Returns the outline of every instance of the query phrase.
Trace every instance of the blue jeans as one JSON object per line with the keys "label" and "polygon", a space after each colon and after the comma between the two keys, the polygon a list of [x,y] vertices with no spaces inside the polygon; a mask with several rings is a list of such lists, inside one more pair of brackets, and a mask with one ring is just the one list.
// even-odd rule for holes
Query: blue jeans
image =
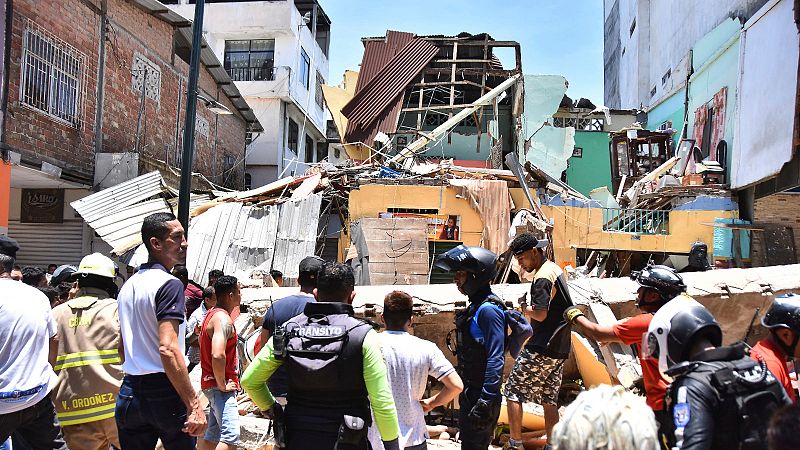
{"label": "blue jeans", "polygon": [[52,449],[67,449],[60,426],[57,420],[53,403],[48,395],[37,403],[22,410],[6,414],[0,414],[0,442],[5,442],[13,432],[14,436],[14,448],[30,448],[34,450]]}
{"label": "blue jeans", "polygon": [[209,402],[208,427],[204,437],[206,441],[236,445],[240,437],[240,429],[238,407],[236,400],[236,392],[222,392],[214,387],[203,391]]}
{"label": "blue jeans", "polygon": [[153,450],[160,437],[165,450],[193,450],[195,446],[195,439],[182,431],[187,418],[186,407],[164,372],[138,376],[125,375],[116,404],[115,416],[122,448],[126,450]]}

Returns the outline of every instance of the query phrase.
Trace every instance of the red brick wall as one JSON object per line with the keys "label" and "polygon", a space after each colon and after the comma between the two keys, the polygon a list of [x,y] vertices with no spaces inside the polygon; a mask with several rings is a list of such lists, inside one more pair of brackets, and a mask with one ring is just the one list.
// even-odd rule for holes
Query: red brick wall
{"label": "red brick wall", "polygon": [[[99,16],[78,0],[49,1],[17,0],[14,4],[14,20],[9,81],[9,118],[7,122],[7,143],[34,161],[46,160],[87,179],[92,180],[94,165],[94,125],[96,101],[96,84],[99,44]],[[137,52],[159,68],[161,73],[160,94],[158,101],[145,97],[139,136],[139,151],[146,155],[173,163],[182,143],[188,79],[188,64],[173,54],[173,27],[137,8],[125,0],[108,0],[109,29],[107,33],[102,135],[102,152],[134,152],[137,130],[137,120],[141,106],[141,91],[133,89],[131,68]],[[20,60],[23,31],[28,18],[87,55],[88,61],[82,126],[78,129],[61,123],[46,114],[19,105]],[[213,181],[223,183],[224,155],[229,153],[238,161],[244,157],[245,122],[237,115],[219,116],[219,127],[215,127],[216,116],[200,104],[196,113],[210,124],[208,137],[197,132],[193,170],[204,174]],[[211,98],[224,97],[219,101],[235,112],[234,107],[217,87],[213,77],[203,67],[199,81],[201,95]],[[228,180],[233,187],[241,187],[243,169],[242,164]]]}

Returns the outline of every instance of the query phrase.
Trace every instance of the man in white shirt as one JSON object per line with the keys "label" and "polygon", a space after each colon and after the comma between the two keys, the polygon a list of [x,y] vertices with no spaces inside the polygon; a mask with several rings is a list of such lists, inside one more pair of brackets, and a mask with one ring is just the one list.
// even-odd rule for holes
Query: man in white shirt
{"label": "man in white shirt", "polygon": [[[411,335],[408,331],[412,326],[413,300],[409,294],[401,291],[394,291],[385,296],[382,317],[387,331],[380,333],[382,353],[387,367],[388,376],[397,410],[400,428],[399,447],[408,450],[427,450],[426,440],[428,436],[424,415],[436,407],[447,404],[463,391],[463,382],[452,365],[434,343]],[[443,383],[444,387],[436,396],[423,399],[427,383],[428,375]],[[379,450],[383,448],[375,430],[370,429],[370,439],[373,449]]]}
{"label": "man in white shirt", "polygon": [[187,244],[182,224],[171,213],[155,213],[144,218],[142,226],[142,239],[149,253],[149,259],[123,286],[118,296],[118,309],[124,352],[123,370],[125,374],[116,405],[115,416],[122,448],[126,450],[152,450],[160,438],[166,450],[195,450],[194,436],[201,436],[206,428],[206,417],[198,396],[189,380],[185,357],[185,301],[183,284],[169,272],[175,265],[185,263]]}
{"label": "man in white shirt", "polygon": [[57,382],[57,377],[52,368],[56,355],[57,345],[54,341],[57,328],[52,316],[48,298],[40,290],[13,279],[11,275],[19,245],[12,239],[0,234],[0,318],[0,407],[0,443],[5,442],[13,432],[15,443],[18,436],[26,442],[17,444],[24,448],[26,444],[35,450],[46,449],[67,449],[61,429],[56,418],[54,406],[48,394]]}

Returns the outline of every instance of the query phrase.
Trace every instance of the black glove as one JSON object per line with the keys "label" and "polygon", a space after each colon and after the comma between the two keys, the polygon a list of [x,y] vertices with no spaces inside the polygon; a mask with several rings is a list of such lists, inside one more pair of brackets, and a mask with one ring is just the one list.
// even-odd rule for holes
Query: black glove
{"label": "black glove", "polygon": [[390,441],[382,441],[385,450],[400,450],[399,443],[398,439],[394,439]]}
{"label": "black glove", "polygon": [[483,399],[479,399],[468,414],[469,419],[472,421],[475,427],[483,427],[489,425],[491,419],[490,402]]}

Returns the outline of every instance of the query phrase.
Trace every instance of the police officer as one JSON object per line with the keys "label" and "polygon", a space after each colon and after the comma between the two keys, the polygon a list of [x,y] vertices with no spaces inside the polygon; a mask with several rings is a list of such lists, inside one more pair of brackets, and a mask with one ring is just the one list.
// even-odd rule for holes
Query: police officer
{"label": "police officer", "polygon": [[[276,417],[276,440],[290,450],[310,449],[331,450],[365,450],[369,448],[367,433],[371,420],[371,409],[386,450],[398,450],[399,425],[397,415],[377,334],[368,323],[353,317],[354,277],[351,267],[342,264],[328,262],[319,272],[314,293],[317,301],[306,304],[302,314],[277,327],[274,334],[246,370],[240,384],[259,408]],[[289,384],[285,414],[277,404],[265,383],[282,363],[287,366]],[[281,438],[285,428],[285,439]]]}
{"label": "police officer", "polygon": [[490,282],[495,277],[497,256],[485,248],[460,245],[437,257],[433,265],[443,270],[455,273],[455,282],[459,291],[468,296],[469,304],[466,310],[456,315],[456,331],[458,371],[464,382],[465,388],[459,397],[460,412],[459,421],[462,450],[487,449],[493,437],[501,406],[500,387],[504,361],[505,322],[504,311],[497,303],[500,299],[491,291]]}
{"label": "police officer", "polygon": [[[631,278],[638,283],[636,307],[643,313],[619,321],[612,325],[601,325],[587,319],[577,307],[568,308],[565,313],[565,317],[580,328],[581,332],[593,340],[604,343],[618,342],[628,345],[641,345],[642,337],[647,331],[655,312],[675,297],[689,298],[686,292],[686,286],[681,276],[672,268],[660,265],[649,265],[643,269],[631,274]],[[671,423],[671,418],[665,417],[664,398],[669,382],[665,379],[659,370],[657,361],[646,356],[640,347],[639,354],[647,403],[653,410],[657,420],[662,428]]]}
{"label": "police officer", "polygon": [[54,308],[52,313],[57,325],[58,354],[54,368],[58,373],[58,380],[52,395],[58,418],[63,428],[64,436],[69,447],[93,450],[107,449],[111,447],[121,448],[114,416],[116,400],[123,375],[121,366],[120,337],[120,327],[116,300],[115,267],[113,261],[101,254],[95,253],[83,258],[77,271],[72,276],[78,288],[76,297]]}
{"label": "police officer", "polygon": [[767,369],[765,363],[756,363],[747,355],[743,344],[721,347],[722,337],[721,328],[710,312],[697,301],[686,299],[676,299],[664,306],[654,315],[645,338],[646,354],[659,360],[659,369],[675,380],[668,389],[666,403],[675,428],[672,434],[671,446],[676,449],[767,449],[766,431],[769,419],[774,411],[790,402],[783,388]]}
{"label": "police officer", "polygon": [[770,308],[762,319],[762,325],[770,331],[769,335],[751,348],[750,356],[757,360],[766,362],[768,369],[781,383],[792,401],[797,403],[797,396],[791,380],[786,362],[791,359],[800,358],[800,304],[800,295],[794,294],[786,294],[775,298]]}

